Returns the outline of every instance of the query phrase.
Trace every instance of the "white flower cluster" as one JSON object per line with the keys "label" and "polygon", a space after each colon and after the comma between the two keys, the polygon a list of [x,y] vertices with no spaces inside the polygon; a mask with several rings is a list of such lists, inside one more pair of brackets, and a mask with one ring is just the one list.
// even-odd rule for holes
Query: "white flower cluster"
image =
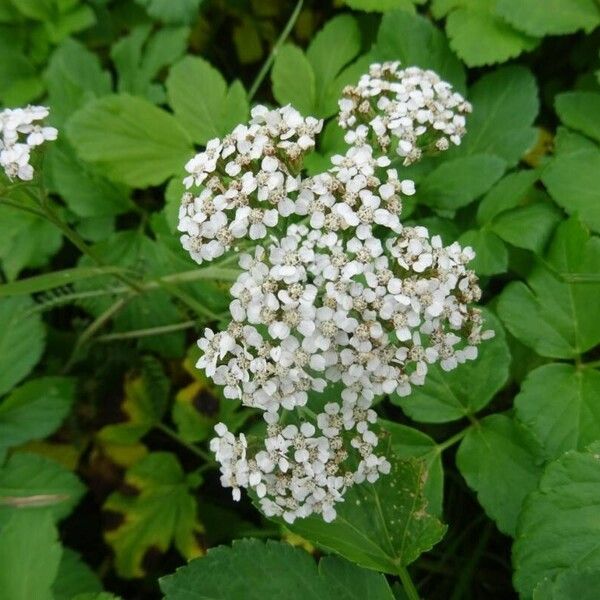
{"label": "white flower cluster", "polygon": [[442,80],[435,72],[414,67],[401,70],[399,61],[371,65],[368,74],[363,75],[357,85],[345,87],[340,104],[339,122],[341,127],[348,130],[345,140],[353,145],[358,140],[376,142],[385,153],[395,143],[395,152],[405,158],[404,165],[418,161],[426,150],[434,149],[440,151],[447,150],[451,144],[459,145],[462,137],[465,133],[465,114],[471,112],[472,107],[461,95],[453,91],[450,84]]}
{"label": "white flower cluster", "polygon": [[46,127],[34,122],[44,120],[49,114],[48,108],[40,106],[29,106],[24,108],[6,109],[0,111],[0,165],[10,180],[17,178],[28,181],[33,178],[34,170],[30,162],[30,156],[32,149],[42,144],[48,140],[56,140],[58,132],[54,127]]}
{"label": "white flower cluster", "polygon": [[252,111],[250,124],[238,126],[223,140],[216,138],[208,142],[206,149],[187,162],[186,169],[189,174],[183,182],[189,191],[183,197],[179,215],[179,231],[183,232],[182,245],[198,263],[219,257],[233,246],[236,240],[248,237],[253,240],[265,238],[268,229],[277,226],[281,217],[287,217],[294,213],[295,199],[299,189],[303,156],[314,147],[316,135],[321,131],[323,122],[311,117],[304,118],[290,106],[275,110],[269,110],[263,106],[256,106]]}
{"label": "white flower cluster", "polygon": [[[239,500],[242,488],[252,489],[267,516],[280,516],[289,522],[317,513],[330,522],[347,489],[366,480],[372,483],[392,468],[386,457],[377,454],[376,414],[370,406],[382,394],[409,395],[412,386],[423,384],[430,366],[437,363],[446,372],[477,356],[477,345],[494,333],[482,330],[481,312],[471,306],[481,298],[477,278],[466,266],[475,254],[457,243],[444,247],[439,236],[430,236],[426,228],[404,226],[400,219],[403,197],[415,194],[414,182],[400,179],[386,154],[391,143],[371,145],[368,132],[383,123],[387,133],[416,147],[417,138],[432,129],[458,143],[464,131],[464,118],[452,112],[451,107],[463,113],[466,103],[432,73],[413,69],[398,71],[397,64],[372,65],[370,73],[355,89],[364,90],[376,75],[395,80],[416,101],[407,108],[429,111],[427,118],[408,113],[413,124],[403,130],[387,118],[394,112],[380,97],[369,109],[369,126],[362,123],[347,133],[348,152],[333,157],[330,171],[312,177],[300,178],[302,154],[311,148],[322,124],[314,119],[304,119],[289,107],[272,112],[258,106],[250,126],[240,126],[224,140],[217,140],[188,164],[187,186],[206,185],[198,198],[184,196],[180,225],[184,245],[198,262],[223,254],[237,238],[268,239],[240,256],[241,273],[231,288],[230,325],[219,333],[207,328],[198,343],[203,353],[197,364],[231,398],[263,411],[266,430],[264,438],[250,444],[243,434],[236,436],[220,422],[210,446],[221,466],[221,481]],[[319,402],[329,384],[341,385],[340,399]],[[351,128],[354,109],[342,102],[340,117]],[[391,83],[380,88],[393,93],[396,109],[401,102],[400,89]],[[263,214],[260,228],[243,208]],[[276,213],[265,221],[264,203]],[[219,215],[217,225],[210,225],[214,215]]]}

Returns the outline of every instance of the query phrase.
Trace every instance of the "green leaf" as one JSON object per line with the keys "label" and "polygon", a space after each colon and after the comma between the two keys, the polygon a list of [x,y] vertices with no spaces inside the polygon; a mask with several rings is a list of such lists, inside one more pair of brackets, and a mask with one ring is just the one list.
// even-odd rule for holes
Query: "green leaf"
{"label": "green leaf", "polygon": [[559,574],[554,581],[546,579],[535,587],[533,594],[533,600],[596,600],[598,591],[600,588],[600,569],[583,569],[574,568],[565,571]]}
{"label": "green leaf", "polygon": [[552,202],[537,202],[503,212],[494,219],[490,226],[490,230],[505,241],[517,247],[531,250],[540,256],[548,244],[556,227],[561,220],[562,212]]}
{"label": "green leaf", "polygon": [[460,365],[453,371],[445,372],[437,364],[429,367],[424,386],[413,386],[410,396],[402,397],[395,394],[391,396],[392,402],[400,406],[406,414],[416,421],[434,423],[454,421],[476,413],[488,404],[496,393],[504,386],[508,378],[509,371],[510,355],[502,326],[494,314],[485,309],[484,314],[485,328],[494,330],[495,337],[482,343],[479,347],[479,355],[477,359]]}
{"label": "green leaf", "polygon": [[518,516],[524,500],[528,493],[536,488],[542,471],[541,447],[539,443],[529,431],[517,421],[504,415],[497,414],[486,417],[471,427],[460,445],[456,458],[458,468],[470,487],[475,491],[479,502],[486,512],[496,523],[501,531],[507,535],[514,536]]}
{"label": "green leaf", "polygon": [[509,167],[515,165],[527,150],[532,147],[537,137],[536,129],[531,126],[539,110],[536,81],[530,71],[520,66],[512,66],[499,69],[480,78],[469,91],[468,98],[473,106],[473,111],[467,120],[467,133],[457,153],[464,154],[493,154],[502,158],[507,162]]}
{"label": "green leaf", "polygon": [[570,214],[577,213],[584,222],[595,231],[600,232],[600,150],[598,146],[579,136],[561,130],[557,136],[556,153],[553,159],[545,166],[542,176],[543,181],[553,199]]}
{"label": "green leaf", "polygon": [[442,514],[444,475],[440,451],[435,441],[426,434],[416,429],[395,422],[379,419],[379,424],[383,432],[390,435],[390,443],[394,455],[400,458],[417,458],[423,460],[427,469],[423,491],[428,501],[428,509],[431,514],[441,518]]}
{"label": "green leaf", "polygon": [[[30,380],[14,390],[0,404],[0,446],[5,448],[19,445],[28,441],[45,437],[56,430],[68,414],[74,401],[75,383],[73,379],[65,377],[52,377],[48,376]],[[2,303],[9,301],[4,299]]]}
{"label": "green leaf", "polygon": [[134,206],[129,198],[129,190],[124,186],[111,182],[104,177],[95,169],[78,158],[72,145],[65,138],[60,138],[56,143],[52,145],[47,154],[47,163],[51,179],[51,190],[61,195],[68,207],[77,215],[85,218],[114,216],[131,210]]}
{"label": "green leaf", "polygon": [[33,64],[21,50],[0,38],[0,50],[2,57],[0,64],[0,100],[4,104],[10,106],[18,106],[34,100],[44,92],[44,85],[42,80],[38,75]]}
{"label": "green leaf", "polygon": [[177,119],[189,134],[193,141],[202,144],[213,138],[225,135],[238,123],[246,121],[248,116],[248,101],[242,85],[235,82],[229,89],[221,74],[205,60],[199,57],[186,56],[172,67],[166,82],[168,99]]}
{"label": "green leaf", "polygon": [[185,27],[160,29],[152,34],[150,25],[139,25],[132,30],[130,34],[114,44],[111,50],[111,54],[119,75],[118,84],[118,92],[142,96],[155,103],[162,103],[166,100],[162,84],[152,82],[162,69],[172,64],[184,54],[189,36],[189,29]]}
{"label": "green leaf", "polygon": [[600,372],[592,369],[579,369],[569,364],[548,364],[540,367],[529,373],[515,399],[516,414],[521,421],[528,426],[542,443],[549,458],[555,458],[564,452],[573,449],[581,450],[594,441],[600,438],[600,408],[597,401],[600,396]]}
{"label": "green leaf", "polygon": [[[50,459],[40,455],[19,452],[12,455],[0,470],[0,523],[5,522],[15,511],[31,512],[48,511],[54,520],[59,520],[67,516],[77,504],[85,492],[85,488],[76,476],[58,463]],[[3,419],[0,415],[0,424]]]}
{"label": "green leaf", "polygon": [[532,189],[539,176],[536,170],[520,170],[508,174],[496,183],[483,198],[478,206],[477,215],[477,222],[481,225],[489,222],[496,216],[505,211],[517,207],[525,199]]}
{"label": "green leaf", "polygon": [[51,587],[58,571],[62,550],[58,538],[58,534],[48,511],[41,511],[34,513],[23,511],[15,511],[10,519],[0,530],[0,589],[5,598],[12,600],[53,600]]}
{"label": "green leaf", "polygon": [[547,0],[542,3],[537,0],[498,0],[496,4],[496,11],[507,21],[522,31],[535,36],[556,35],[572,33],[580,29],[590,33],[600,22],[600,10],[593,0]]}
{"label": "green leaf", "polygon": [[460,93],[465,91],[465,72],[460,62],[449,48],[445,36],[427,19],[418,15],[412,15],[405,11],[398,10],[384,14],[378,33],[376,44],[373,50],[373,57],[377,60],[400,60],[404,66],[417,66],[436,71],[443,79],[452,83]]}
{"label": "green leaf", "polygon": [[461,235],[459,239],[460,243],[463,247],[467,246],[471,246],[474,250],[476,254],[475,259],[470,263],[469,267],[475,271],[478,275],[493,275],[506,272],[508,268],[508,252],[506,247],[502,240],[492,231],[485,227],[478,230],[470,230]]}
{"label": "green leaf", "polygon": [[191,24],[198,16],[199,8],[203,0],[135,0],[137,4],[144,6],[150,16],[167,24]]}
{"label": "green leaf", "polygon": [[111,81],[110,74],[102,68],[98,57],[87,49],[84,45],[74,39],[67,39],[55,50],[50,59],[45,75],[49,94],[48,103],[51,109],[51,121],[60,128],[75,111],[91,100],[109,94],[111,90]]}
{"label": "green leaf", "polygon": [[450,159],[443,162],[423,179],[418,190],[418,199],[429,206],[442,209],[454,210],[469,204],[492,187],[492,186],[504,173],[505,161],[497,156],[481,154]]}
{"label": "green leaf", "polygon": [[276,55],[271,74],[273,85],[273,93],[278,102],[282,105],[290,104],[304,115],[310,115],[314,113],[316,108],[316,84],[315,75],[311,64],[304,53],[298,47],[286,43]]}
{"label": "green leaf", "polygon": [[446,31],[450,40],[450,46],[467,65],[471,67],[483,66],[505,61],[535,47],[538,42],[535,38],[529,36],[514,28],[495,13],[495,0],[458,0],[456,9],[449,14],[446,21]]}
{"label": "green leaf", "polygon": [[79,553],[64,547],[56,578],[52,587],[53,600],[74,600],[74,597],[78,597],[82,594],[90,594],[97,598],[97,596],[102,590],[102,586],[98,577],[84,561],[80,558]]}
{"label": "green leaf", "polygon": [[[44,349],[45,331],[39,314],[26,314],[34,303],[29,297],[21,297],[17,298],[0,298],[0,395],[7,392],[28,375],[40,358]],[[0,435],[0,440],[4,439]]]}
{"label": "green leaf", "polygon": [[580,91],[574,91],[560,94],[556,97],[555,104],[556,110],[562,122],[568,126],[587,135],[600,143],[600,93]]}
{"label": "green leaf", "polygon": [[234,540],[231,548],[223,546],[210,549],[206,557],[193,561],[177,570],[174,574],[160,579],[160,585],[166,600],[236,600],[240,598],[256,600],[284,597],[288,600],[318,599],[323,600],[362,600],[370,598],[378,600],[394,600],[394,596],[384,576],[361,568],[336,556],[324,557],[317,566],[313,558],[303,550],[282,542],[269,540],[265,543],[255,539]]}
{"label": "green leaf", "polygon": [[328,21],[313,39],[306,52],[306,57],[311,65],[315,76],[316,94],[316,116],[325,117],[335,113],[337,109],[337,101],[344,85],[350,81],[339,82],[338,76],[344,67],[348,65],[358,54],[361,48],[361,37],[359,28],[355,19],[349,15],[339,15]]}
{"label": "green leaf", "polygon": [[94,163],[101,167],[110,178],[134,187],[145,187],[162,183],[170,176],[179,172],[192,153],[192,149],[187,134],[173,116],[143,99],[123,94],[107,96],[91,102],[74,114],[70,120],[67,129],[69,137],[81,158]]}
{"label": "green leaf", "polygon": [[195,501],[189,490],[184,473],[175,455],[165,452],[153,452],[140,460],[126,473],[123,492],[112,492],[102,509],[121,515],[122,519],[118,526],[105,532],[105,539],[115,552],[117,573],[124,578],[140,577],[144,575],[143,561],[146,553],[165,553],[173,542],[181,554],[188,559],[203,554],[198,538],[203,529],[197,519]]}
{"label": "green leaf", "polygon": [[[3,206],[0,200],[0,218],[3,234],[0,240],[0,264],[8,280],[15,280],[24,268],[36,268],[45,266],[53,255],[60,249],[62,242],[62,234],[55,226],[44,218],[28,212],[16,210],[11,207]],[[34,202],[20,195],[14,200],[27,206],[33,206]]]}
{"label": "green leaf", "polygon": [[445,526],[428,511],[428,502],[424,492],[427,469],[425,462],[417,459],[402,460],[388,453],[392,468],[390,474],[380,477],[374,485],[366,482],[353,486],[345,495],[345,501],[336,506],[337,516],[333,522],[326,524],[319,515],[297,520],[288,528],[312,542],[338,553],[347,559],[364,567],[388,573],[397,573],[399,566],[409,564],[440,541],[445,532]]}
{"label": "green leaf", "polygon": [[353,9],[369,12],[386,12],[392,10],[399,9],[406,10],[410,12],[414,12],[414,4],[412,0],[344,0],[347,5]]}
{"label": "green leaf", "polygon": [[553,579],[571,567],[600,569],[600,548],[598,541],[600,534],[600,521],[597,517],[600,510],[600,460],[597,448],[586,452],[569,452],[547,466],[542,476],[538,489],[530,494],[525,501],[518,523],[516,540],[513,549],[513,562],[515,567],[514,584],[519,593],[526,598],[531,596],[536,585],[545,578]]}
{"label": "green leaf", "polygon": [[503,291],[499,298],[498,313],[509,331],[523,343],[532,348],[540,355],[553,358],[573,358],[596,346],[600,341],[600,308],[597,301],[600,290],[600,283],[581,284],[565,282],[560,274],[577,273],[596,273],[600,268],[600,238],[591,238],[579,222],[573,218],[558,226],[549,251],[546,265],[538,259],[527,278],[527,285],[521,282],[512,282]]}

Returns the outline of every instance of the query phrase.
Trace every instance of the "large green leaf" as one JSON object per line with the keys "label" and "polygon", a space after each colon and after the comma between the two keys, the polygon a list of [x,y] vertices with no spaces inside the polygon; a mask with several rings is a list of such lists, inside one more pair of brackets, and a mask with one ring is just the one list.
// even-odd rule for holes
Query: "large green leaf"
{"label": "large green leaf", "polygon": [[[33,303],[29,296],[24,297],[6,298],[0,299],[0,394],[4,394],[22,380],[32,369],[40,358],[44,348],[45,330],[39,314],[27,314]],[[0,435],[0,444],[3,439]]]}
{"label": "large green leaf", "polygon": [[[102,586],[98,577],[76,552],[64,547],[57,575],[52,588],[53,600],[73,600],[83,594],[91,594],[94,599],[102,590]],[[110,595],[106,600],[110,600]]]}
{"label": "large green leaf", "polygon": [[402,407],[405,413],[416,421],[437,423],[457,420],[473,414],[486,406],[507,381],[509,372],[510,356],[503,329],[497,318],[491,312],[485,311],[485,327],[494,330],[495,334],[494,338],[483,342],[479,347],[479,357],[474,361],[468,361],[450,372],[446,372],[436,365],[429,367],[424,386],[413,386],[410,396],[402,397],[394,394],[391,398],[392,402]]}
{"label": "large green leaf", "polygon": [[418,190],[418,197],[420,201],[434,208],[454,210],[469,204],[479,196],[488,191],[500,178],[504,172],[505,162],[502,158],[492,155],[481,154],[445,160],[421,181]]}
{"label": "large green leaf", "polygon": [[56,528],[48,511],[41,511],[34,513],[27,511],[15,511],[0,531],[0,589],[4,598],[12,600],[53,600],[51,587],[57,573],[62,552]]}
{"label": "large green leaf", "polygon": [[530,494],[525,501],[518,523],[516,540],[513,549],[513,560],[515,568],[514,585],[523,598],[530,598],[536,585],[546,578],[553,579],[571,567],[600,569],[600,518],[600,461],[597,447],[587,452],[570,451],[547,466],[540,481],[538,489]]}
{"label": "large green leaf", "polygon": [[297,520],[289,528],[294,532],[318,545],[338,553],[349,560],[367,568],[389,573],[397,573],[399,566],[407,565],[417,559],[420,554],[430,549],[443,537],[446,527],[428,511],[428,502],[424,492],[428,469],[424,461],[415,459],[401,459],[390,453],[388,457],[392,465],[391,472],[379,478],[375,484],[365,482],[354,486],[346,492],[344,502],[336,505],[337,517],[332,523],[325,523],[319,515]]}
{"label": "large green leaf", "polygon": [[413,0],[344,0],[348,6],[356,10],[360,10],[370,12],[384,12],[399,9],[407,10],[410,12],[414,12],[414,5]]}
{"label": "large green leaf", "polygon": [[124,578],[140,577],[144,575],[143,561],[146,554],[165,553],[173,542],[181,554],[188,559],[202,554],[203,549],[199,544],[199,535],[203,530],[197,519],[196,503],[190,492],[185,475],[175,455],[165,452],[154,452],[141,459],[126,473],[123,490],[111,493],[103,506],[103,510],[117,513],[118,526],[105,531],[105,538],[115,552],[117,573]]}
{"label": "large green leaf", "polygon": [[463,67],[459,61],[449,48],[445,36],[427,19],[418,15],[412,15],[406,11],[398,10],[384,14],[378,33],[376,44],[372,53],[375,60],[400,60],[405,67],[412,66],[417,66],[434,70],[444,79],[450,82],[462,93],[465,89],[465,75]]}
{"label": "large green leaf", "polygon": [[170,176],[179,172],[192,153],[188,135],[173,116],[142,98],[122,94],[107,96],[90,102],[72,116],[67,127],[69,137],[80,157],[101,167],[110,178],[134,187],[145,187],[162,183]]}
{"label": "large green leaf", "polygon": [[542,451],[539,443],[531,433],[517,421],[505,415],[490,415],[472,426],[461,443],[456,457],[458,468],[470,487],[476,492],[479,502],[487,513],[497,524],[499,529],[506,534],[514,536],[518,516],[524,500],[528,493],[536,488],[542,471]]}
{"label": "large green leaf", "polygon": [[28,381],[11,392],[0,404],[0,448],[16,446],[31,440],[43,438],[57,429],[69,412],[74,400],[75,382],[72,378],[62,377],[41,377]]}
{"label": "large green leaf", "polygon": [[574,91],[560,94],[556,97],[555,104],[557,112],[562,122],[566,125],[583,133],[600,143],[600,93],[581,91]]}
{"label": "large green leaf", "polygon": [[271,75],[273,86],[273,93],[278,102],[283,105],[290,104],[303,114],[309,115],[314,113],[316,106],[316,78],[312,66],[301,49],[291,44],[285,44],[276,55]]}
{"label": "large green leaf", "polygon": [[547,455],[551,458],[557,457],[565,451],[573,449],[581,450],[594,441],[600,439],[600,372],[587,368],[579,369],[569,364],[552,364],[542,366],[531,372],[523,383],[520,393],[514,398],[518,418],[529,427],[543,444]]}
{"label": "large green leaf", "polygon": [[497,0],[496,9],[500,15],[515,27],[529,34],[536,36],[540,36],[573,33],[581,28],[588,32],[595,28],[600,22],[600,10],[593,0],[546,0],[542,2],[535,0]]}
{"label": "large green leaf", "polygon": [[48,458],[39,455],[19,452],[12,455],[7,462],[0,470],[0,523],[4,522],[15,510],[28,511],[48,510],[55,520],[61,519],[67,516],[79,501],[85,492],[85,488],[76,476],[58,463]]}
{"label": "large green leaf", "polygon": [[532,124],[538,112],[539,106],[536,82],[530,71],[520,66],[503,67],[480,78],[469,91],[468,99],[473,105],[473,112],[467,119],[467,133],[459,149],[459,153],[474,154],[494,154],[504,159],[511,166],[517,163],[520,158],[534,143],[537,133]]}
{"label": "large green leaf", "polygon": [[[486,65],[505,61],[535,47],[537,40],[512,27],[495,12],[495,0],[459,0],[451,4],[455,7],[446,18],[446,31],[450,39],[450,46],[466,64],[471,67]],[[440,2],[433,4],[435,15],[440,17]]]}
{"label": "large green leaf", "polygon": [[469,266],[479,275],[493,275],[506,272],[508,265],[508,252],[506,247],[501,238],[491,231],[486,226],[478,230],[469,230],[460,236],[459,241],[462,246],[471,246],[477,254]]}
{"label": "large green leaf", "polygon": [[198,15],[199,8],[203,0],[134,0],[139,4],[145,7],[149,15],[156,19],[168,24],[191,24]]}
{"label": "large green leaf", "polygon": [[236,82],[229,87],[220,73],[206,61],[199,57],[186,56],[171,68],[166,84],[169,102],[179,122],[185,127],[193,141],[204,145],[210,138],[221,137],[234,128],[238,123],[246,121],[248,116],[248,102],[246,94],[240,83]]}
{"label": "large green leaf", "polygon": [[600,283],[569,283],[562,278],[565,273],[596,273],[600,268],[600,239],[591,238],[579,222],[573,218],[558,227],[551,245],[546,264],[538,260],[527,279],[527,284],[512,281],[499,296],[498,313],[509,331],[523,343],[533,348],[539,355],[556,358],[573,358],[587,351],[600,342],[600,306],[598,302]]}
{"label": "large green leaf", "polygon": [[384,576],[361,568],[340,558],[332,556],[323,558],[318,565],[308,553],[285,543],[273,541],[263,542],[255,539],[235,540],[231,548],[223,546],[211,549],[206,556],[178,569],[175,574],[162,578],[160,584],[166,600],[236,600],[240,599],[255,600],[282,598],[289,600],[393,600],[394,596]]}
{"label": "large green leaf", "polygon": [[600,232],[600,150],[597,145],[578,135],[560,130],[556,140],[556,150],[554,158],[546,165],[542,175],[542,179],[553,199],[570,214],[577,214],[586,224],[597,232]]}
{"label": "large green leaf", "polygon": [[554,580],[546,579],[536,586],[533,593],[533,600],[597,600],[598,592],[600,589],[600,569],[581,569],[574,568],[565,571],[559,574]]}

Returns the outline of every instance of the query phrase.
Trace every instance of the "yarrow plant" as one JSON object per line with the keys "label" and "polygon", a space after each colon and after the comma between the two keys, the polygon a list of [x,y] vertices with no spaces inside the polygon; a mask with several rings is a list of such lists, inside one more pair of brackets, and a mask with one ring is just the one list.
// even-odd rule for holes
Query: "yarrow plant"
{"label": "yarrow plant", "polygon": [[58,133],[56,128],[42,125],[36,122],[43,121],[49,114],[48,108],[41,106],[28,106],[24,108],[8,109],[0,110],[0,165],[10,180],[17,179],[28,181],[33,180],[34,169],[30,162],[32,150],[47,141],[56,140]]}
{"label": "yarrow plant", "polygon": [[[398,63],[373,64],[357,86],[346,88],[340,101],[339,125],[346,130],[347,152],[332,157],[329,171],[312,177],[302,177],[302,159],[312,148],[323,123],[311,117],[304,118],[290,106],[274,110],[255,106],[249,125],[241,125],[222,140],[216,139],[188,163],[179,225],[183,245],[197,262],[209,261],[249,240],[266,240],[240,256],[241,273],[231,288],[230,325],[221,332],[206,329],[198,344],[203,353],[197,365],[223,390],[225,396],[262,411],[267,426],[264,438],[252,443],[242,434],[237,437],[220,422],[210,446],[221,467],[221,481],[239,501],[242,487],[254,491],[266,516],[281,516],[288,522],[317,513],[327,522],[336,518],[336,505],[350,487],[390,472],[390,461],[378,452],[377,416],[371,405],[382,394],[410,395],[412,386],[423,385],[429,366],[438,363],[446,372],[477,356],[477,346],[494,333],[482,330],[481,312],[472,306],[481,298],[477,277],[466,266],[475,256],[471,248],[454,243],[447,247],[424,227],[401,224],[402,199],[415,193],[414,181],[400,178],[390,160],[399,154],[407,165],[431,150],[441,151],[461,142],[470,105],[435,73],[415,68],[400,70]],[[308,398],[317,398],[333,383],[342,384],[340,399],[315,410]]]}

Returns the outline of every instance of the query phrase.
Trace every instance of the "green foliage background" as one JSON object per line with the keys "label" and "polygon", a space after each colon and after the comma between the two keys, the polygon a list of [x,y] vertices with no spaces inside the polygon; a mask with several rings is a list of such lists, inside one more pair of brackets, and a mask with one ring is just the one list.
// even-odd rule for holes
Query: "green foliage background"
{"label": "green foliage background", "polygon": [[[0,0],[0,106],[47,104],[60,138],[47,146],[37,166],[49,195],[42,213],[25,189],[0,180],[0,598],[11,600],[62,600],[252,598],[491,600],[598,600],[600,591],[600,4],[595,0],[349,0],[336,2],[259,0]],[[391,475],[354,489],[331,525],[310,517],[289,528],[261,517],[247,498],[237,506],[222,489],[206,444],[217,421],[251,432],[257,416],[223,397],[194,367],[198,331],[227,319],[228,285],[236,276],[235,255],[199,269],[179,246],[176,228],[184,165],[197,148],[246,119],[252,103],[285,104],[326,120],[325,132],[307,164],[310,174],[322,171],[343,140],[334,118],[340,89],[356,80],[370,63],[386,59],[435,70],[474,105],[462,146],[403,170],[417,185],[416,198],[405,206],[404,221],[422,223],[448,243],[456,239],[478,252],[473,267],[481,278],[487,323],[497,332],[476,361],[448,374],[433,368],[425,385],[404,398],[392,396],[377,406],[393,467]]]}

